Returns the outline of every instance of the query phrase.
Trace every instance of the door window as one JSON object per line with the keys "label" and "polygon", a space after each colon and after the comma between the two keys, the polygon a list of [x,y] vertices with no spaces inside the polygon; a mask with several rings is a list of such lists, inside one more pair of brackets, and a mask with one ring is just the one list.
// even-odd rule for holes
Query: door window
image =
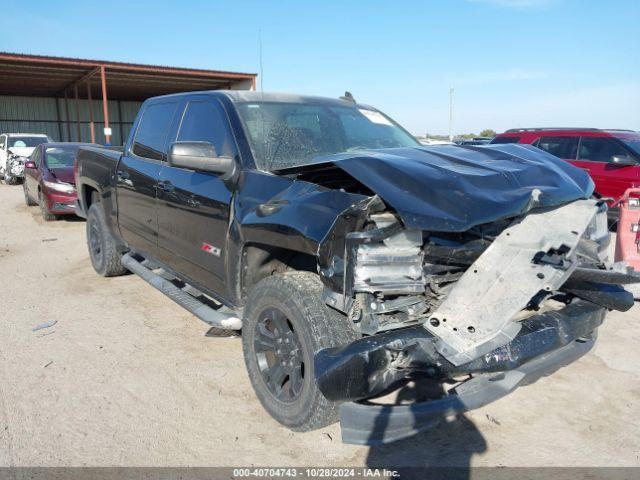
{"label": "door window", "polygon": [[41,148],[36,148],[33,153],[31,157],[31,160],[35,163],[36,167],[40,167],[41,160],[40,149]]}
{"label": "door window", "polygon": [[224,113],[219,105],[211,101],[193,101],[188,103],[181,123],[177,139],[179,141],[205,141],[210,143],[214,146],[218,156],[234,157],[235,151],[233,138],[230,132]]}
{"label": "door window", "polygon": [[547,137],[541,137],[535,145],[539,148],[559,158],[575,160],[578,146],[578,137],[556,136],[549,136]]}
{"label": "door window", "polygon": [[612,157],[617,156],[628,156],[629,154],[622,145],[621,145],[609,138],[603,137],[582,137],[580,142],[579,157],[580,160],[599,162],[612,162]]}
{"label": "door window", "polygon": [[155,103],[147,106],[144,111],[140,120],[136,133],[133,146],[133,153],[138,156],[155,160],[166,160],[166,141],[176,108],[176,102],[169,102],[165,103]]}

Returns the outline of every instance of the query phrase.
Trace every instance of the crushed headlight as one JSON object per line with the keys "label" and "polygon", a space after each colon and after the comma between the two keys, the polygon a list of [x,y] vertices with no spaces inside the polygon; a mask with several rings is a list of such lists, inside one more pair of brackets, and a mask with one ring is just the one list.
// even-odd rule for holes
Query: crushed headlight
{"label": "crushed headlight", "polygon": [[44,185],[48,188],[64,193],[71,194],[75,192],[75,186],[71,184],[61,182],[57,182],[43,181]]}

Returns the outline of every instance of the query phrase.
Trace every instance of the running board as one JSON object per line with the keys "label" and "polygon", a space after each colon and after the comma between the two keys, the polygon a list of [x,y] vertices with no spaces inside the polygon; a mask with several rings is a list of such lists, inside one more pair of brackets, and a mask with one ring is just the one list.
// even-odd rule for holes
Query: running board
{"label": "running board", "polygon": [[169,280],[147,268],[143,263],[139,262],[128,253],[122,257],[121,262],[127,269],[139,276],[148,283],[165,295],[204,322],[210,325],[221,329],[238,330],[242,329],[242,322],[240,318],[230,310],[226,312],[219,311],[227,308],[222,306],[217,310],[207,305],[175,285]]}

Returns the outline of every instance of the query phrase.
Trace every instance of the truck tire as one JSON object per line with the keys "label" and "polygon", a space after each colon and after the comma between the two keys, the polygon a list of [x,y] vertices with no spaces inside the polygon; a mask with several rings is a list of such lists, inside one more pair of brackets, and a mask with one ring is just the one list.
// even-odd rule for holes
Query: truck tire
{"label": "truck tire", "polygon": [[23,182],[23,188],[25,203],[28,206],[33,206],[37,205],[37,201],[36,203],[29,195],[27,189],[26,182]]}
{"label": "truck tire", "polygon": [[322,285],[317,275],[307,272],[288,272],[266,278],[257,283],[248,296],[243,320],[242,339],[245,363],[251,383],[259,400],[270,415],[281,424],[295,431],[307,431],[317,429],[335,422],[338,417],[338,403],[331,402],[322,395],[315,381],[313,359],[315,352],[324,348],[348,344],[359,336],[351,329],[348,319],[326,305],[322,299]]}
{"label": "truck tire", "polygon": [[116,247],[116,243],[108,229],[100,203],[94,203],[89,208],[87,217],[86,228],[87,243],[91,262],[94,269],[99,275],[106,277],[118,276],[126,273],[127,269],[122,265],[121,260],[122,255],[118,251]]}
{"label": "truck tire", "polygon": [[38,203],[41,213],[42,217],[46,222],[58,220],[56,215],[49,212],[45,199],[44,199],[41,191],[39,191],[38,194]]}

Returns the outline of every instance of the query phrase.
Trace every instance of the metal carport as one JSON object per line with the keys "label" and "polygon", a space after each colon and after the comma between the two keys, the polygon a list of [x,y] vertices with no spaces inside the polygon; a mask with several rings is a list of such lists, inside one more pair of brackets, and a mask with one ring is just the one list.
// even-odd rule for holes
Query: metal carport
{"label": "metal carport", "polygon": [[231,89],[246,90],[255,89],[257,74],[136,64],[0,52],[0,131],[15,131],[43,132],[60,141],[86,141],[121,144],[127,136],[140,103],[147,98],[158,95],[188,91],[219,89]]}

